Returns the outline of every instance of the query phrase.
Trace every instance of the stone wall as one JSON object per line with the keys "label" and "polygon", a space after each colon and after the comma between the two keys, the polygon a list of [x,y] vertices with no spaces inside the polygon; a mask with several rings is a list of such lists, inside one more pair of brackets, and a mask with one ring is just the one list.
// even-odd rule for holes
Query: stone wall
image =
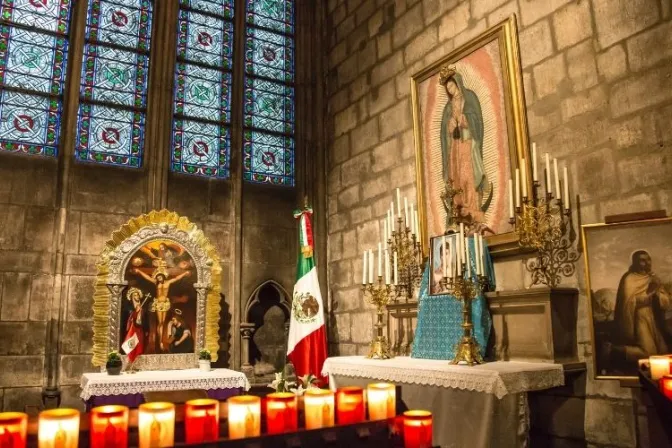
{"label": "stone wall", "polygon": [[[403,195],[415,196],[415,166],[409,77],[513,13],[517,17],[530,138],[540,149],[567,164],[572,174],[570,189],[580,197],[580,223],[602,222],[604,215],[664,208],[672,212],[672,28],[670,0],[328,0],[328,74],[326,79],[328,104],[328,218],[329,276],[331,309],[330,348],[332,354],[348,355],[365,353],[372,334],[372,309],[363,302],[357,279],[361,277],[361,253],[379,240],[379,223],[388,208],[393,187],[401,187]],[[620,387],[618,382],[592,380],[591,352],[582,264],[580,259],[576,276],[565,283],[581,288],[578,330],[579,354],[590,370],[574,384],[554,393],[535,395],[532,403],[543,412],[533,425],[539,440],[564,446],[654,446],[649,437],[653,419],[647,419],[646,403],[635,390]],[[519,259],[496,262],[498,288],[517,289],[524,285],[523,269]]]}
{"label": "stone wall", "polygon": [[[149,211],[147,195],[148,172],[105,166],[74,164],[67,179],[71,186],[66,211],[63,266],[54,254],[55,241],[59,168],[56,160],[0,154],[0,409],[17,410],[40,406],[42,387],[46,385],[49,372],[46,355],[49,324],[58,326],[59,341],[52,348],[58,348],[55,383],[61,386],[63,405],[80,407],[79,386],[82,372],[91,371],[92,327],[92,300],[98,255],[112,232],[133,217]],[[220,366],[239,366],[237,347],[236,315],[256,286],[271,278],[290,290],[294,280],[296,242],[292,212],[297,202],[295,189],[276,189],[244,184],[245,203],[242,209],[240,237],[235,232],[235,203],[242,200],[242,194],[234,195],[231,182],[170,175],[167,186],[167,208],[187,217],[201,228],[216,247],[222,262],[222,313],[220,323]],[[234,263],[235,242],[242,237],[242,263]],[[234,296],[235,269],[240,269],[240,289]]]}

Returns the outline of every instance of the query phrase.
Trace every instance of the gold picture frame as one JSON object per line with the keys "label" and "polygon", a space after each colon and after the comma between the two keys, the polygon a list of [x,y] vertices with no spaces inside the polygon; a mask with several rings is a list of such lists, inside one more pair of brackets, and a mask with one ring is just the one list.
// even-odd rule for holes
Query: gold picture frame
{"label": "gold picture frame", "polygon": [[[412,76],[411,87],[416,157],[417,194],[424,255],[428,255],[430,238],[444,233],[446,227],[437,223],[447,215],[436,210],[443,206],[440,197],[446,177],[446,151],[440,146],[441,160],[436,163],[437,141],[440,137],[449,100],[447,82],[436,88],[438,84],[458,74],[461,79],[460,91],[469,92],[476,100],[481,126],[471,126],[472,122],[468,123],[472,143],[480,139],[481,174],[484,181],[491,173],[497,182],[482,182],[488,191],[487,208],[483,211],[483,201],[479,202],[478,213],[493,220],[492,228],[500,228],[504,231],[493,231],[485,235],[492,255],[496,256],[519,251],[518,237],[508,219],[508,179],[514,177],[516,167],[527,171],[528,191],[532,191],[531,163],[529,156],[526,110],[518,44],[516,17],[512,16],[486,31],[479,36]],[[486,59],[481,53],[487,54],[491,62],[480,74],[476,58]],[[470,117],[464,102],[462,106],[463,117]],[[525,167],[519,167],[519,160],[525,158],[528,162]],[[442,161],[444,173],[436,174]],[[504,160],[506,166],[501,169],[498,160]],[[479,198],[484,197],[482,188]],[[487,94],[481,96],[473,91]],[[460,139],[453,134],[451,138]]]}
{"label": "gold picture frame", "polygon": [[[221,274],[220,260],[214,246],[197,226],[186,218],[168,210],[156,210],[131,219],[113,234],[102,250],[97,266],[97,274],[93,302],[93,365],[104,367],[109,352],[118,351],[125,358],[121,349],[130,326],[137,325],[136,334],[143,333],[139,340],[147,339],[147,343],[135,343],[149,348],[151,339],[154,349],[143,350],[132,365],[141,370],[164,370],[193,368],[197,366],[199,350],[206,349],[211,352],[212,361],[216,361],[219,348],[219,333]],[[188,335],[181,341],[189,343],[177,349],[179,342],[168,342],[171,325],[182,328],[179,333]],[[154,329],[148,330],[149,321],[153,323]]]}
{"label": "gold picture frame", "polygon": [[[581,229],[584,255],[586,294],[588,299],[589,319],[593,357],[594,379],[629,380],[637,378],[638,360],[656,354],[666,354],[672,352],[672,267],[664,263],[672,249],[672,217],[621,222],[609,224],[604,223],[583,225]],[[654,276],[660,283],[656,287]],[[656,348],[662,342],[665,346]]]}

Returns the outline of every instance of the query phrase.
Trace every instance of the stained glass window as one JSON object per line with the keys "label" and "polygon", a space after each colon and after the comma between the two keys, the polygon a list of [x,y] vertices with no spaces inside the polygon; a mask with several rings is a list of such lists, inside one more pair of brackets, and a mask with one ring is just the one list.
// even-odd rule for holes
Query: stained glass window
{"label": "stained glass window", "polygon": [[294,185],[294,46],[294,25],[293,0],[247,0],[246,22],[245,63],[243,164],[244,178],[249,181],[289,186]]}
{"label": "stained glass window", "polygon": [[0,150],[50,156],[56,156],[60,137],[60,116],[67,59],[69,23],[71,6],[71,0],[3,0],[0,5],[0,81]]}
{"label": "stained glass window", "polygon": [[141,167],[144,147],[144,125],[145,119],[152,11],[152,0],[90,0],[87,19],[86,36],[81,81],[77,140],[75,152],[77,160],[135,167]]}
{"label": "stained glass window", "polygon": [[230,147],[231,100],[233,35],[233,0],[180,0],[180,9],[178,18],[177,59],[175,79],[173,137],[171,168],[173,172],[219,178],[228,178],[230,168]]}

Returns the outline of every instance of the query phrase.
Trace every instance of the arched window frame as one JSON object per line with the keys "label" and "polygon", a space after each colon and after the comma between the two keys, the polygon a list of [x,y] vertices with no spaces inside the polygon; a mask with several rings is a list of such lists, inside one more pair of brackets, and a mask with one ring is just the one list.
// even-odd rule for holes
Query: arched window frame
{"label": "arched window frame", "polygon": [[[149,74],[147,79],[146,104],[144,111],[144,141],[141,161],[134,167],[134,163],[116,164],[111,169],[149,170],[151,166],[180,175],[171,169],[173,137],[173,124],[175,69],[179,62],[176,45],[180,0],[149,0],[153,5],[151,44],[149,51]],[[83,66],[85,59],[87,14],[92,0],[80,1],[69,0],[72,4],[71,18],[69,27],[67,73],[63,82],[61,110],[59,115],[60,139],[55,153],[57,160],[66,157],[74,158],[76,164],[96,163],[97,161],[76,156],[79,134],[78,118],[80,106],[86,103],[81,85]],[[231,164],[243,164],[245,156],[244,143],[244,134],[254,130],[254,126],[245,125],[244,112],[245,81],[252,78],[243,74],[245,58],[243,53],[235,50],[242,47],[234,41],[231,98],[230,125],[231,143],[228,163],[231,173],[241,172]],[[295,182],[294,124],[291,128],[276,134],[292,140],[290,157],[291,171],[283,182],[260,180],[246,174],[243,167],[243,178],[247,181],[276,185],[293,186]],[[247,29],[260,28],[244,20],[234,20],[234,39],[246,39]],[[246,16],[248,0],[234,0],[234,16]],[[231,178],[227,170],[225,174],[212,175],[208,178],[222,180]],[[284,84],[294,89],[293,81]],[[295,95],[292,99],[292,110],[295,106]],[[0,156],[4,157],[5,151],[0,151]],[[284,33],[294,39],[293,34]],[[240,102],[235,98],[244,98]]]}

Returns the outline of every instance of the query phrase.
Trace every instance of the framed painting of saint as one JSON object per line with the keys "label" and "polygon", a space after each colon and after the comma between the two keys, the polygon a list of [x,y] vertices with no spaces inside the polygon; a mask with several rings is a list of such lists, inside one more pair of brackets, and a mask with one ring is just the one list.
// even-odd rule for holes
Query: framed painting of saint
{"label": "framed painting of saint", "polygon": [[463,222],[471,232],[479,231],[487,238],[492,254],[517,247],[517,240],[508,214],[508,180],[514,177],[516,167],[526,169],[531,180],[530,165],[518,167],[518,159],[529,160],[526,115],[518,48],[515,15],[412,76],[411,82],[416,159],[418,201],[425,254],[429,248],[429,239],[456,229],[456,223]]}
{"label": "framed painting of saint", "polygon": [[128,366],[143,370],[182,369],[196,367],[198,350],[208,349],[216,361],[219,344],[219,330],[221,266],[215,248],[199,229],[187,219],[167,210],[160,210],[134,218],[114,233],[102,251],[98,264],[98,274],[94,296],[94,329],[93,365],[104,366],[108,352],[115,351],[122,355]]}
{"label": "framed painting of saint", "polygon": [[590,319],[593,348],[594,374],[597,379],[614,379],[637,378],[638,360],[652,356],[672,353],[672,255],[672,218],[664,218],[611,224],[582,225],[584,255],[586,272],[586,292],[589,299]]}

